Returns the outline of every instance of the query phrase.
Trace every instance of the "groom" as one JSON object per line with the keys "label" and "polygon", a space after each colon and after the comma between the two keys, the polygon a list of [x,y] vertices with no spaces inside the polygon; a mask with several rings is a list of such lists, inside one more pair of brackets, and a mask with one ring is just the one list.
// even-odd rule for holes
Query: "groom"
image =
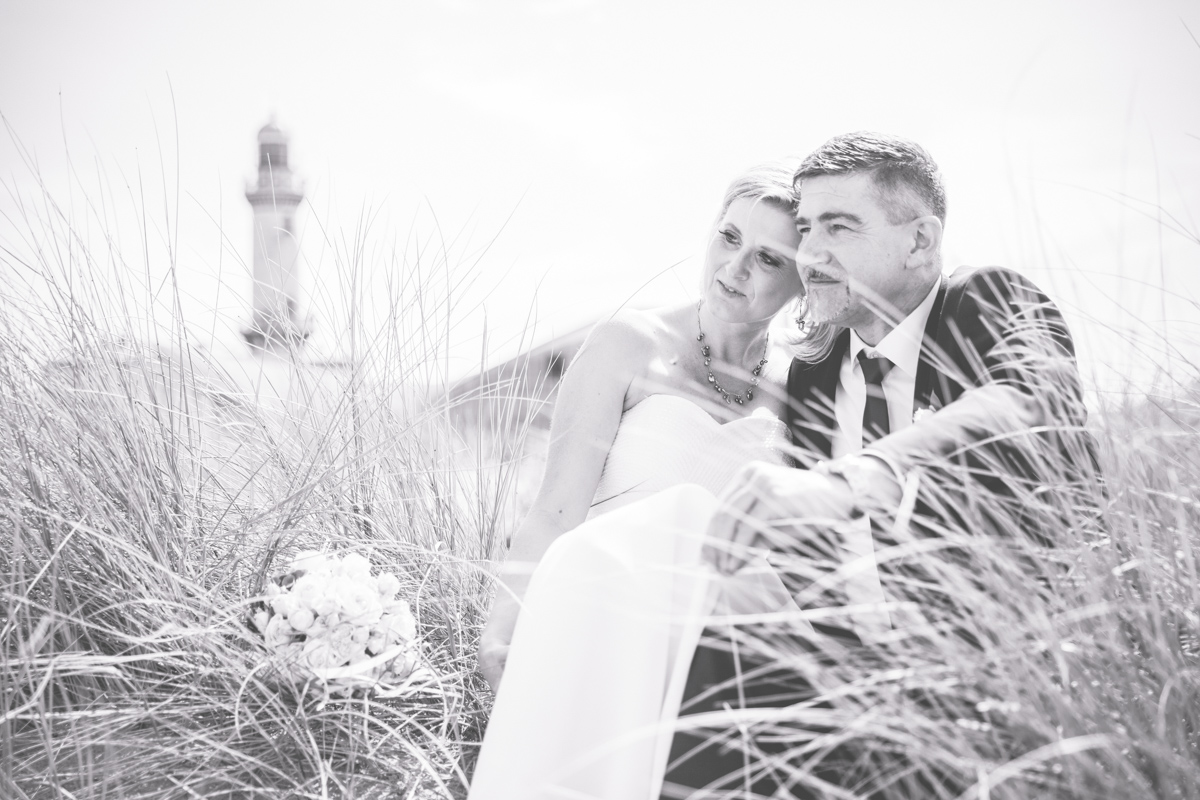
{"label": "groom", "polygon": [[[1058,310],[1038,288],[1016,272],[1002,268],[961,268],[944,277],[940,252],[947,201],[938,168],[923,147],[895,136],[856,132],[833,138],[805,159],[794,178],[800,195],[797,223],[801,238],[796,261],[807,292],[806,322],[842,328],[824,359],[792,363],[788,384],[792,407],[789,424],[809,470],[752,464],[726,489],[723,510],[711,523],[706,557],[722,572],[731,573],[743,565],[748,553],[767,549],[803,555],[806,546],[825,559],[840,548],[861,556],[891,544],[887,533],[904,500],[914,531],[969,525],[963,511],[981,497],[1040,541],[1051,541],[1055,527],[1070,523],[1057,510],[1080,506],[1071,490],[1087,496],[1097,482],[1093,444],[1082,427],[1086,417],[1071,337]],[[741,663],[728,637],[709,630],[708,643],[696,651],[684,696],[684,715],[748,706],[785,706],[796,700],[774,684],[756,693],[737,678],[765,665]],[[767,769],[742,775],[748,757],[737,748],[709,743],[712,732],[679,730],[674,739],[663,798],[685,797],[696,788],[749,788],[767,797],[780,786]],[[828,520],[823,536],[845,538],[821,549],[820,536],[788,534],[787,520]],[[848,587],[842,601],[849,605],[883,599],[876,575],[865,586]],[[858,645],[865,630],[848,620],[835,626],[814,624],[819,632]],[[1055,501],[1034,509],[1027,499],[1051,484]],[[817,779],[837,785],[845,776],[819,766],[809,768]]]}

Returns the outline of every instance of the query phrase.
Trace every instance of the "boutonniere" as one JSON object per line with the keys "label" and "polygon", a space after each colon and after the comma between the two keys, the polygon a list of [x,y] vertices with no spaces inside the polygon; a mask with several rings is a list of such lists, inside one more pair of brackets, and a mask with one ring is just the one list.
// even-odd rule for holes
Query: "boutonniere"
{"label": "boutonniere", "polygon": [[914,411],[912,420],[914,425],[935,411],[932,407],[921,407]]}

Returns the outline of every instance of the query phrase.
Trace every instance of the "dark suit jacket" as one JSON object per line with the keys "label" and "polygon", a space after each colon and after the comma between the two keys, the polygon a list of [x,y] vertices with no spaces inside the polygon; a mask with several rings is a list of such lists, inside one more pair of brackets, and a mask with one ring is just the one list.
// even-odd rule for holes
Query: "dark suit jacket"
{"label": "dark suit jacket", "polygon": [[[913,523],[930,531],[944,525],[964,525],[976,531],[981,523],[996,530],[1021,530],[1048,541],[1084,503],[1062,494],[1074,490],[1094,499],[1097,476],[1094,442],[1083,428],[1086,416],[1071,336],[1057,308],[1033,283],[1017,273],[1000,267],[962,268],[942,280],[925,329],[914,394],[914,409],[932,409],[921,421],[874,444],[904,469],[918,467],[934,478],[922,482]],[[843,330],[827,357],[814,363],[792,362],[787,388],[792,402],[788,421],[802,467],[830,457],[834,421],[833,402],[850,336]],[[768,680],[760,686],[734,686],[735,675],[747,675],[763,665],[740,663],[722,634],[708,631],[707,643],[696,650],[685,693],[683,715],[740,705],[781,706],[796,701],[795,691]],[[704,744],[705,734],[676,734],[666,786],[701,788],[743,767],[742,753]],[[999,430],[995,410],[974,401],[970,390],[995,383],[1008,385],[1018,390],[1013,396],[1022,399],[1019,430]],[[777,786],[768,775],[753,785],[757,792],[768,796]],[[968,502],[984,492],[993,502]],[[987,520],[967,519],[967,513],[988,515]],[[838,781],[836,768],[828,779]]]}
{"label": "dark suit jacket", "polygon": [[[1099,474],[1094,441],[1084,429],[1086,413],[1072,339],[1058,309],[1040,289],[1018,273],[999,267],[961,268],[941,283],[927,323],[915,385],[914,408],[938,412],[874,445],[904,468],[921,467],[929,477],[918,499],[917,524],[968,524],[961,512],[969,496],[987,495],[988,504],[966,503],[974,511],[989,516],[988,527],[999,530],[1015,526],[1049,546],[1070,516],[1094,501]],[[816,363],[794,362],[789,373],[790,425],[802,464],[829,458],[834,427],[833,406],[841,365],[849,343],[849,331],[842,332],[829,356]],[[968,391],[991,384],[1003,384],[1017,389],[1024,400],[1018,429],[1005,428],[990,409],[972,401]]]}
{"label": "dark suit jacket", "polygon": [[[1071,336],[1060,313],[1047,296],[1020,274],[1000,267],[963,268],[942,279],[925,328],[914,394],[914,409],[939,409],[959,399],[969,389],[995,381],[1011,384],[1027,392],[1054,395],[1054,406],[1064,424],[1081,425],[1086,418]],[[850,332],[844,329],[827,357],[813,364],[794,360],[789,373],[788,392],[792,400],[788,421],[797,444],[820,460],[831,456],[831,435],[836,426],[832,405],[844,356],[849,346]],[[942,429],[940,446],[953,447],[970,438],[964,431]],[[881,447],[898,456],[902,451],[885,443]]]}

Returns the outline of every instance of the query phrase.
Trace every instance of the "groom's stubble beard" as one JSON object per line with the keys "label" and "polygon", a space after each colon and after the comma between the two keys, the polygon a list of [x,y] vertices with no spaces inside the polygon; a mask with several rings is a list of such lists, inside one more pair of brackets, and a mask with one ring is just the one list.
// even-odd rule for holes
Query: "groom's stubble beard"
{"label": "groom's stubble beard", "polygon": [[806,286],[807,306],[807,315],[811,321],[817,324],[836,323],[842,323],[850,307],[852,298],[848,282],[842,282],[834,285],[814,285]]}

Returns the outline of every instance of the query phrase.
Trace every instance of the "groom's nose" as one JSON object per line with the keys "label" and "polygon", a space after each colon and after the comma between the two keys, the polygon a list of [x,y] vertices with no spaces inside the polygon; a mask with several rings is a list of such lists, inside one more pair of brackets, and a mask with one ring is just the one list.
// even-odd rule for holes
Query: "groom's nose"
{"label": "groom's nose", "polygon": [[807,265],[815,265],[827,261],[827,251],[820,240],[819,234],[810,229],[802,237],[798,245],[795,260],[798,268],[802,268]]}

